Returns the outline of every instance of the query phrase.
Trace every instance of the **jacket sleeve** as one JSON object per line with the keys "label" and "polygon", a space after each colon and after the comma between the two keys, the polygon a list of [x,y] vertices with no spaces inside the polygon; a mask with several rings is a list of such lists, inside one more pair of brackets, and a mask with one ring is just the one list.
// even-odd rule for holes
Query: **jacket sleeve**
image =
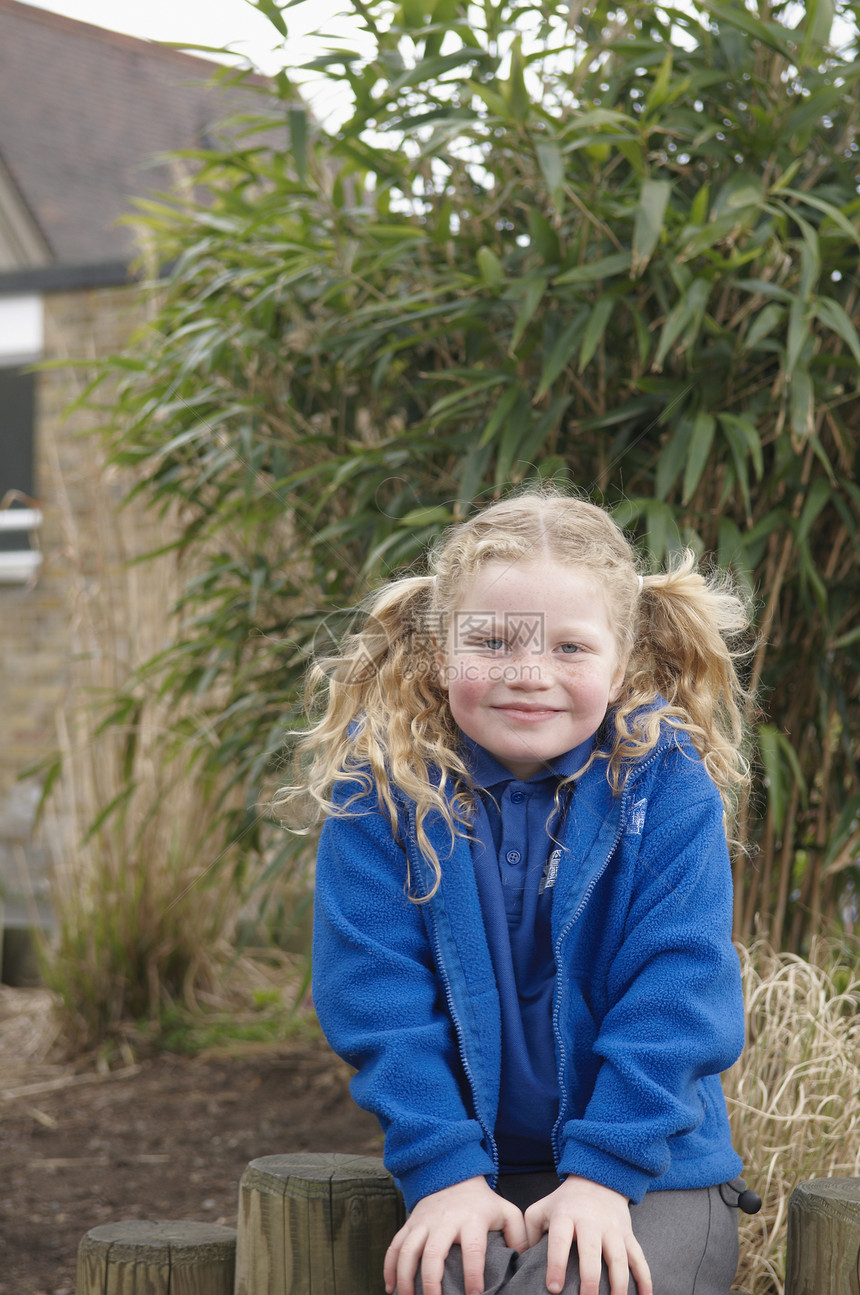
{"label": "jacket sleeve", "polygon": [[[377,1115],[385,1133],[385,1163],[398,1182],[409,1210],[425,1195],[470,1177],[493,1174],[493,1158],[485,1146],[481,1126],[470,1114],[457,1041],[437,971],[423,911],[406,893],[406,855],[372,794],[368,794],[349,808],[349,817],[333,816],[323,826],[317,860],[313,955],[313,999],[320,1024],[333,1049],[357,1070],[350,1089],[357,1104]],[[356,790],[354,785],[342,793],[343,799]]]}
{"label": "jacket sleeve", "polygon": [[[732,1150],[719,1077],[739,1056],[744,1044],[744,1020],[739,961],[732,943],[732,880],[719,794],[700,762],[677,750],[668,756],[661,780],[652,784],[645,825],[627,899],[626,919],[606,976],[604,1010],[594,1046],[598,1067],[593,1091],[581,1119],[569,1120],[562,1129],[560,1172],[581,1175],[620,1190],[635,1202],[685,1156],[686,1186],[706,1185],[738,1173],[741,1162]],[[708,1136],[697,1134],[707,1120]]]}

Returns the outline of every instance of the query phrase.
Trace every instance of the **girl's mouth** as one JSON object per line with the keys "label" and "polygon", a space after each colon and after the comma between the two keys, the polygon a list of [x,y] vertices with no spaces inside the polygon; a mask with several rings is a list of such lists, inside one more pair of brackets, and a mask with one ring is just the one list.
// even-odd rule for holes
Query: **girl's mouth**
{"label": "girl's mouth", "polygon": [[538,722],[555,716],[560,712],[556,709],[542,706],[503,705],[493,708],[508,718],[528,722]]}

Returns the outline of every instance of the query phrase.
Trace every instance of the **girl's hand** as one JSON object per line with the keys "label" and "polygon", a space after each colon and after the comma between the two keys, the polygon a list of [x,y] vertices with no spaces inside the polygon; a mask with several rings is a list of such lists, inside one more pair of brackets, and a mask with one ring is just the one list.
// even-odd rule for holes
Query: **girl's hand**
{"label": "girl's hand", "polygon": [[627,1295],[629,1273],[635,1278],[639,1295],[653,1295],[650,1273],[642,1250],[632,1231],[628,1201],[624,1196],[608,1188],[577,1176],[568,1176],[557,1190],[528,1208],[524,1215],[529,1246],[534,1245],[544,1232],[548,1233],[546,1286],[553,1295],[563,1290],[571,1247],[575,1239],[579,1260],[581,1295],[598,1295],[602,1258],[606,1264],[610,1285],[610,1295]]}
{"label": "girl's hand", "polygon": [[398,1295],[414,1295],[414,1280],[420,1261],[423,1295],[440,1295],[445,1260],[453,1244],[459,1243],[462,1251],[465,1295],[479,1295],[485,1288],[484,1275],[487,1235],[490,1231],[503,1231],[508,1248],[523,1251],[527,1244],[525,1224],[520,1210],[492,1191],[484,1177],[476,1177],[451,1186],[423,1198],[416,1206],[392,1242],[386,1254],[384,1269],[385,1288],[389,1295],[396,1287]]}

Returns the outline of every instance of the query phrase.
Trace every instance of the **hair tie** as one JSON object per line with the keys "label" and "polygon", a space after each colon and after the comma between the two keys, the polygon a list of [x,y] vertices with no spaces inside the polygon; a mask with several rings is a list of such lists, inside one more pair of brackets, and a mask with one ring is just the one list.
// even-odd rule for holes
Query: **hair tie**
{"label": "hair tie", "polygon": [[642,594],[644,587],[644,578],[640,573],[638,576],[638,590],[640,595]]}

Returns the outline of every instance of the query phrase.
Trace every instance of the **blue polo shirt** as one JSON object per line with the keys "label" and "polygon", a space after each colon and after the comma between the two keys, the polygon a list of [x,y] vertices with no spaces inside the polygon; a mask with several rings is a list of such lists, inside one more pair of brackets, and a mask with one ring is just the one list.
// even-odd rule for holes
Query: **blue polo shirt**
{"label": "blue polo shirt", "polygon": [[551,936],[551,913],[553,890],[561,852],[554,839],[574,787],[566,788],[556,806],[556,791],[560,780],[577,772],[586,762],[593,746],[592,739],[550,763],[526,782],[516,778],[485,749],[467,739],[466,756],[475,785],[479,790],[471,850],[488,942],[501,1000],[502,1026],[502,1068],[499,1109],[495,1131],[502,1173],[553,1169],[551,1136],[558,1112],[558,1071],[552,1022],[555,964]]}

